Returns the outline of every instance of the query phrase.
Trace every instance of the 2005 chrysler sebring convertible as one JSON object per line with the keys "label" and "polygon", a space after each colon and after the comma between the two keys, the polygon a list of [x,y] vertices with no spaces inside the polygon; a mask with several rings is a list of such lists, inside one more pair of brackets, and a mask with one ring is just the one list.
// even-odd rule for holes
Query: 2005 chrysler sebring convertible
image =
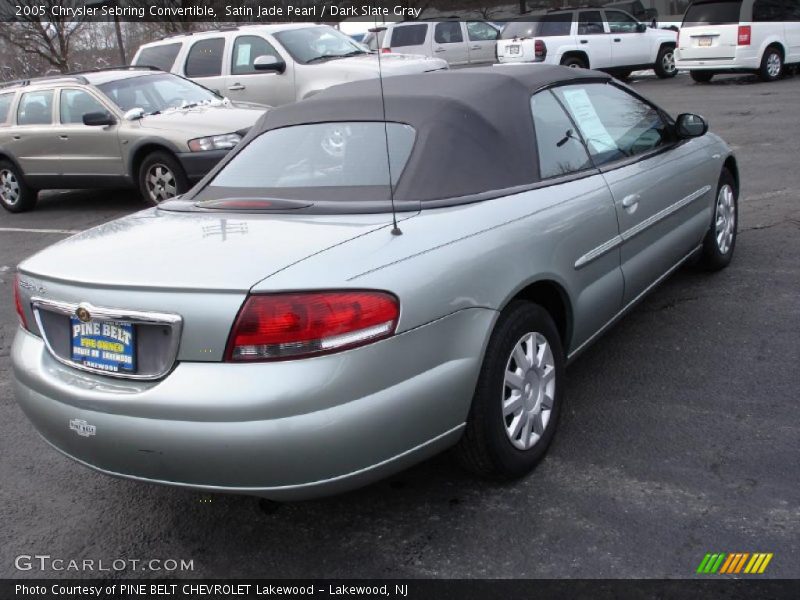
{"label": "2005 chrysler sebring convertible", "polygon": [[729,264],[736,240],[738,169],[730,148],[695,114],[674,118],[625,86],[600,73],[559,67],[517,65],[386,78],[383,101],[377,79],[337,86],[310,99],[270,111],[225,160],[181,198],[75,235],[20,264],[15,298],[21,323],[11,351],[19,404],[41,434],[60,452],[104,473],[164,484],[292,500],[360,486],[454,445],[463,462],[481,475],[509,478],[524,475],[541,458],[553,436],[563,402],[565,366],[646,293],[691,257],[713,271]]}

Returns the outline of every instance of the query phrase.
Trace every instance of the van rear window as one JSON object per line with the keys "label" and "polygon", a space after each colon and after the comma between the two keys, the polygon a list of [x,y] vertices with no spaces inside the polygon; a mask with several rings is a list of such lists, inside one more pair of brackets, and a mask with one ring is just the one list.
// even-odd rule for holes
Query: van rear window
{"label": "van rear window", "polygon": [[689,6],[684,16],[683,26],[704,25],[713,25],[739,23],[740,19],[740,13],[742,4],[741,0],[716,0],[708,2],[696,2]]}
{"label": "van rear window", "polygon": [[135,65],[149,66],[153,66],[167,72],[171,70],[180,49],[181,43],[172,43],[144,48],[134,62]]}

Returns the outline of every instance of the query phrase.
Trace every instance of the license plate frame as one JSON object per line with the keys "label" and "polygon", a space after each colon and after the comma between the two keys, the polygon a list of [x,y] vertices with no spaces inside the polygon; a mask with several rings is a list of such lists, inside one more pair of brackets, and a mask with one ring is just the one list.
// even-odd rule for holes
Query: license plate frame
{"label": "license plate frame", "polygon": [[81,321],[77,316],[70,316],[70,357],[73,362],[96,371],[114,374],[135,374],[137,370],[136,341],[136,326],[132,322],[113,320],[91,320],[87,322]]}

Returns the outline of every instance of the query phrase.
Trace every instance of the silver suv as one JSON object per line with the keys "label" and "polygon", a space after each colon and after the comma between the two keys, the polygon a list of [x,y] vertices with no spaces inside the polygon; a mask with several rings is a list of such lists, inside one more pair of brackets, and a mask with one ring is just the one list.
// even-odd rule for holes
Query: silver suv
{"label": "silver suv", "polygon": [[38,190],[137,187],[145,201],[154,204],[183,193],[206,173],[237,143],[264,112],[265,106],[235,104],[201,86],[183,78],[151,68],[122,68],[12,82],[0,86],[0,204],[10,212],[22,212],[35,207]]}

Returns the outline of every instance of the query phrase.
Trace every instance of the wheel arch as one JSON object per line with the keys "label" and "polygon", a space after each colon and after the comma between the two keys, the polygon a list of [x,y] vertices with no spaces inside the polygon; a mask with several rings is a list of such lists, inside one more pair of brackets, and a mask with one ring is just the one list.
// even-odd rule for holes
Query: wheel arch
{"label": "wheel arch", "polygon": [[154,152],[161,151],[166,152],[175,157],[179,150],[163,140],[151,139],[153,140],[143,140],[135,145],[131,150],[128,165],[128,172],[134,183],[138,182],[139,173],[139,169],[145,157]]}
{"label": "wheel arch", "polygon": [[584,61],[587,69],[591,69],[591,62],[588,55],[585,51],[579,50],[569,50],[562,52],[559,58],[559,64],[563,63],[563,61],[569,58],[578,58]]}
{"label": "wheel arch", "polygon": [[737,194],[740,190],[740,183],[738,165],[735,156],[731,154],[725,160],[722,167],[730,171],[734,178]]}
{"label": "wheel arch", "polygon": [[502,306],[501,310],[516,300],[524,300],[538,304],[548,312],[555,322],[565,351],[569,350],[573,329],[573,310],[569,295],[562,284],[553,279],[540,279],[528,283],[510,296]]}

